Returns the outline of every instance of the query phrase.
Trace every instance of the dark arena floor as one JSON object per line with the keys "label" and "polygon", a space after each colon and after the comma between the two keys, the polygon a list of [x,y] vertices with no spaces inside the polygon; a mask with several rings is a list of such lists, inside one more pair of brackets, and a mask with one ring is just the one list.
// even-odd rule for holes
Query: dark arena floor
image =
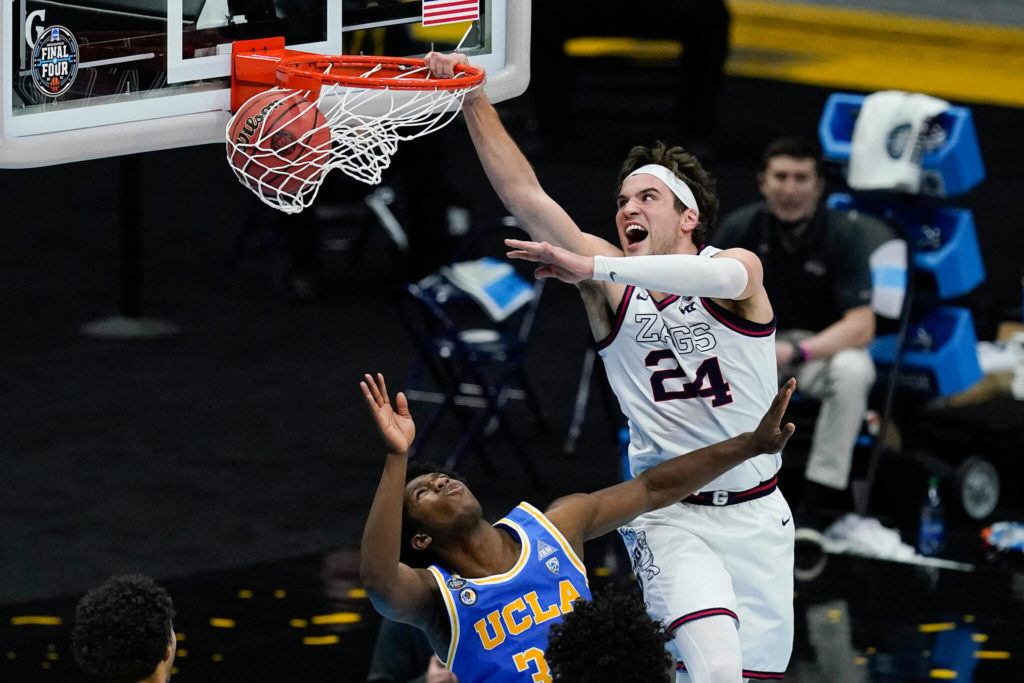
{"label": "dark arena floor", "polygon": [[[363,681],[379,620],[357,581],[358,541],[382,462],[382,449],[357,387],[362,372],[385,372],[394,391],[408,386],[416,354],[395,310],[395,290],[424,264],[402,258],[379,226],[363,231],[340,198],[352,189],[328,183],[317,202],[323,272],[318,300],[300,306],[290,298],[284,240],[228,169],[220,146],[146,153],[132,166],[117,158],[0,173],[4,234],[0,260],[0,623],[0,681],[15,683],[82,680],[68,649],[74,604],[87,589],[113,574],[141,572],[166,586],[176,602],[179,645],[174,681]],[[987,555],[979,532],[994,521],[1024,521],[1019,451],[990,454],[1003,474],[1004,492],[993,515],[972,521],[949,503],[945,562],[929,566],[830,554],[816,576],[796,584],[797,639],[787,681],[1019,681],[1018,659],[1024,656],[1024,561]],[[600,377],[595,377],[584,427],[573,452],[564,449],[588,339],[585,317],[572,287],[550,282],[542,296],[527,366],[549,422],[539,426],[521,401],[511,403],[506,416],[545,484],[536,487],[499,434],[459,464],[492,519],[523,498],[542,507],[561,494],[609,485],[619,476],[616,418],[609,416]],[[648,83],[651,114],[623,116],[617,103],[627,90],[589,76],[579,80],[572,135],[553,142],[533,134],[528,96],[500,105],[503,117],[534,163],[542,182],[584,228],[600,233],[612,224],[612,182],[628,146],[670,134],[665,89]],[[974,313],[979,339],[992,339],[1001,320],[1019,321],[1024,231],[1020,231],[1024,109],[964,102],[971,106],[987,170],[987,180],[957,203],[974,211],[987,272],[987,281],[964,301]],[[726,84],[710,167],[726,210],[757,198],[754,176],[763,144],[784,131],[814,135],[823,104],[834,88],[731,75]],[[101,340],[80,333],[80,327],[124,309],[119,227],[124,172],[141,173],[141,317],[173,323],[180,333],[153,340]],[[913,544],[927,467],[913,458],[884,457],[870,512]],[[473,155],[463,126],[458,122],[443,134],[454,195],[477,222],[504,215]],[[601,539],[586,551],[593,583],[630,581],[616,539]],[[801,455],[796,445],[782,471],[782,490],[798,493]],[[458,425],[448,424],[430,442],[441,453],[459,437]],[[416,177],[395,180],[403,223],[402,193],[416,192]],[[245,233],[248,247],[231,264],[234,246]],[[430,404],[415,402],[415,415],[427,416]],[[1006,420],[1020,419],[1018,406],[1010,405]]]}

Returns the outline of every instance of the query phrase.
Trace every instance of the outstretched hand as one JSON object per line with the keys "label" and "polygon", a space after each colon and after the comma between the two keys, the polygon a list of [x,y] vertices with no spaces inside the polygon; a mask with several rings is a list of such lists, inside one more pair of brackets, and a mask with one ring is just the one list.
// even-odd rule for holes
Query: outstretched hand
{"label": "outstretched hand", "polygon": [[796,382],[795,378],[790,378],[780,388],[770,407],[761,420],[753,435],[758,453],[775,453],[781,451],[796,429],[793,423],[780,424],[788,406],[789,400],[796,388]]}
{"label": "outstretched hand", "polygon": [[592,278],[594,274],[594,259],[590,256],[584,256],[560,247],[552,245],[547,242],[537,242],[513,239],[505,239],[505,243],[511,250],[506,254],[510,257],[543,264],[535,270],[535,278],[556,278],[564,282],[575,284]]}
{"label": "outstretched hand", "polygon": [[413,442],[415,435],[415,425],[410,413],[406,396],[401,392],[397,393],[394,409],[391,405],[383,375],[378,372],[376,379],[367,373],[360,385],[368,406],[389,451],[395,453],[407,453]]}

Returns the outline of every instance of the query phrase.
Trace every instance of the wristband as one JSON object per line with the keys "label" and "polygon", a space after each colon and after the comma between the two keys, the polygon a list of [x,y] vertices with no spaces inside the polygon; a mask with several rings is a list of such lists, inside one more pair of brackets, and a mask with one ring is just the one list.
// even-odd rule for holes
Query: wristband
{"label": "wristband", "polygon": [[794,345],[794,351],[791,362],[794,365],[798,365],[811,360],[811,355],[805,343],[802,341]]}

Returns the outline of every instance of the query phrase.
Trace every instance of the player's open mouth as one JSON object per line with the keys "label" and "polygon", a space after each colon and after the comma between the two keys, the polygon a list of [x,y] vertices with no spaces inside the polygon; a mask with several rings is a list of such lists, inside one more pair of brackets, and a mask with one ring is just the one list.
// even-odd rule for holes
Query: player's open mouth
{"label": "player's open mouth", "polygon": [[635,224],[629,224],[626,228],[624,233],[628,244],[633,245],[643,241],[648,235],[648,231],[644,228]]}
{"label": "player's open mouth", "polygon": [[460,491],[464,488],[460,482],[454,480],[450,480],[444,487],[443,491],[445,495],[450,495]]}

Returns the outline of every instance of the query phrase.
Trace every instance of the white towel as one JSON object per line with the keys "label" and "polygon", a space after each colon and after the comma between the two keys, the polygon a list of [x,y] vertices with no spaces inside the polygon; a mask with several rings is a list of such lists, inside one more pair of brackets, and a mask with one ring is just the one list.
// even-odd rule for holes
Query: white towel
{"label": "white towel", "polygon": [[929,121],[949,108],[949,102],[922,94],[897,91],[883,91],[871,94],[865,98],[854,126],[847,180],[850,187],[856,190],[883,190],[918,193],[921,185],[921,138]]}

